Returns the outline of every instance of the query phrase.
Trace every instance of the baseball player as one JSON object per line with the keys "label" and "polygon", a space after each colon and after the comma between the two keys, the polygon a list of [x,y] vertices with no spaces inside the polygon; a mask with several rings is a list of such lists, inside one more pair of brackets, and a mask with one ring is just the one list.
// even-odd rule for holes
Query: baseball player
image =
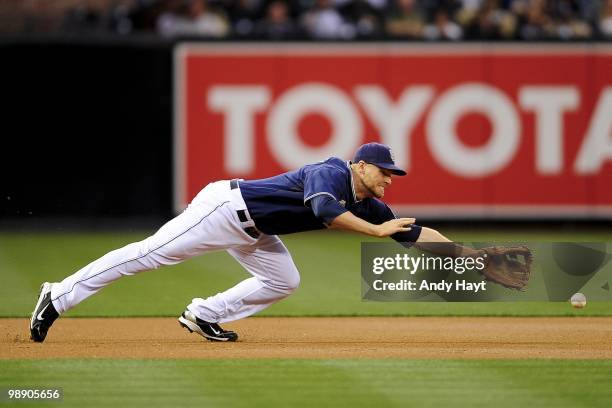
{"label": "baseball player", "polygon": [[[153,236],[110,252],[57,283],[44,282],[30,321],[31,338],[38,343],[44,341],[50,327],[57,317],[119,278],[166,265],[173,265],[200,254],[226,249],[252,276],[224,292],[205,298],[194,298],[178,319],[181,326],[212,341],[236,341],[238,336],[235,332],[222,329],[219,323],[229,322],[249,316],[292,294],[299,285],[300,276],[290,254],[278,235],[329,228],[353,231],[376,237],[389,237],[406,245],[416,242],[451,242],[435,230],[414,224],[415,218],[396,218],[391,209],[380,200],[391,183],[393,175],[402,176],[407,173],[396,166],[388,146],[369,142],[358,149],[352,162],[333,157],[271,178],[256,180],[225,180],[212,183],[199,192],[183,213],[166,223]],[[476,250],[458,246],[457,254],[473,255]]]}

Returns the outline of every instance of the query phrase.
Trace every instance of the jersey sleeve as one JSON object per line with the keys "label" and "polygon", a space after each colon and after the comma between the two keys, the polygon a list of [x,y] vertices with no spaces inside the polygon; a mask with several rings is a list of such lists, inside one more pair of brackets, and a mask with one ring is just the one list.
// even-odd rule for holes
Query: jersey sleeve
{"label": "jersey sleeve", "polygon": [[[373,199],[367,209],[367,214],[357,215],[359,216],[367,221],[378,225],[390,220],[397,218],[391,209],[381,201]],[[417,241],[420,235],[422,228],[421,226],[412,224],[410,231],[405,232],[401,232],[391,235],[391,238],[406,247],[409,248]]]}
{"label": "jersey sleeve", "polygon": [[310,172],[306,177],[304,183],[304,205],[312,208],[314,215],[319,218],[328,226],[338,215],[340,215],[348,210],[338,203],[345,194],[346,185],[345,174],[335,169],[324,167],[320,167]]}
{"label": "jersey sleeve", "polygon": [[309,200],[310,205],[316,217],[322,220],[324,224],[328,226],[336,217],[342,214],[347,211],[347,210],[338,203],[339,202],[327,195],[317,195]]}
{"label": "jersey sleeve", "polygon": [[404,232],[399,232],[391,236],[392,240],[393,239],[402,245],[408,248],[412,247],[417,241],[421,233],[422,227],[417,225],[413,224],[410,231]]}

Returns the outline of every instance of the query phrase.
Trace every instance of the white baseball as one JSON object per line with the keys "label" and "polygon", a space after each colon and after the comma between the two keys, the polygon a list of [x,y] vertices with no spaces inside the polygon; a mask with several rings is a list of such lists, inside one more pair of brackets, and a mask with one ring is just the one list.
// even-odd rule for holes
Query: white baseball
{"label": "white baseball", "polygon": [[585,295],[581,293],[576,293],[571,297],[570,301],[571,305],[575,308],[583,308],[585,307],[587,302],[586,299]]}

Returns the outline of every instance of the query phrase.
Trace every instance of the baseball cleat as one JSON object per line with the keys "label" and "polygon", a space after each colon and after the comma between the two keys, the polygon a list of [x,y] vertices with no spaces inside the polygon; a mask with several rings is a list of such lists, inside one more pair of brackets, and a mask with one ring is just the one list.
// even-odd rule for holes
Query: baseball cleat
{"label": "baseball cleat", "polygon": [[46,282],[41,285],[41,288],[37,303],[32,314],[30,325],[30,329],[31,339],[37,342],[42,342],[45,340],[48,330],[59,315],[51,302],[51,283]]}
{"label": "baseball cleat", "polygon": [[237,333],[223,329],[216,323],[211,323],[201,320],[188,310],[186,310],[178,319],[180,325],[190,331],[199,334],[210,341],[236,341],[238,337]]}

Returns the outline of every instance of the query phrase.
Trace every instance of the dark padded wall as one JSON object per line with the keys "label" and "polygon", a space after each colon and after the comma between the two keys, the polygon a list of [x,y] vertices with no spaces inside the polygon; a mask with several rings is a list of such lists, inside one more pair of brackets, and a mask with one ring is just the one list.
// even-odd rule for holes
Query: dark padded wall
{"label": "dark padded wall", "polygon": [[71,42],[63,40],[40,43],[35,41],[6,42],[0,44],[1,66],[0,85],[2,105],[0,180],[0,217],[6,219],[28,217],[65,216],[105,217],[142,216],[166,216],[171,213],[172,139],[172,45],[155,42],[130,42],[109,44],[90,42]]}

